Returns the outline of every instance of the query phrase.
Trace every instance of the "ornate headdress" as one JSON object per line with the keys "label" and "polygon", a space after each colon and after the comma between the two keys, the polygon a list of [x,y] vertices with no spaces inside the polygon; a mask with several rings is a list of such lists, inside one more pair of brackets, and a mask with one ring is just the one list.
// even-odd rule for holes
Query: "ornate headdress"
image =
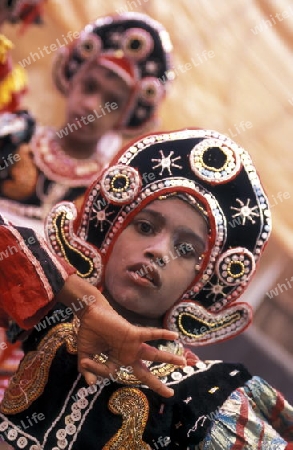
{"label": "ornate headdress", "polygon": [[168,34],[161,24],[146,15],[128,12],[124,14],[107,16],[99,19],[93,23],[86,26],[77,39],[71,44],[59,50],[53,66],[53,79],[58,89],[63,95],[67,94],[70,80],[86,62],[93,61],[113,71],[132,87],[132,96],[123,115],[123,121],[119,124],[119,128],[122,132],[130,134],[134,132],[138,133],[142,129],[154,118],[157,108],[165,94],[167,84],[172,77],[171,62],[172,45]]}
{"label": "ornate headdress", "polygon": [[230,338],[243,331],[250,323],[252,314],[250,306],[245,303],[236,302],[247,286],[270,234],[271,220],[267,199],[248,153],[227,137],[214,131],[197,129],[190,129],[146,136],[124,148],[115,158],[111,165],[88,190],[82,210],[78,215],[73,204],[64,202],[56,206],[48,217],[46,229],[53,250],[77,267],[79,274],[98,286],[102,283],[104,269],[117,237],[138,212],[150,202],[174,192],[203,207],[208,217],[209,229],[208,249],[203,259],[203,264],[192,285],[165,315],[165,327],[179,332],[181,340],[190,345],[203,345]]}

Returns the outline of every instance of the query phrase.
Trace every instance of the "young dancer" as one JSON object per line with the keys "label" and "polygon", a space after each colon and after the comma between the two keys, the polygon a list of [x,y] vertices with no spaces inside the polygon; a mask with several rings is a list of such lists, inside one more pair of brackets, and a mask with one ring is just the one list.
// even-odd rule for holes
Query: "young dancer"
{"label": "young dancer", "polygon": [[[52,324],[53,310],[47,320],[52,326],[35,328],[25,343],[26,354],[1,403],[0,426],[6,439],[14,448],[35,449],[157,449],[164,447],[171,449],[262,449],[292,449],[293,409],[280,394],[259,377],[254,377],[240,364],[224,363],[220,361],[201,361],[183,346],[211,344],[230,338],[245,330],[251,320],[252,312],[248,304],[237,301],[249,283],[269,236],[271,224],[268,202],[248,153],[228,138],[216,132],[207,130],[184,130],[146,136],[121,151],[109,167],[87,192],[82,210],[78,214],[73,204],[64,202],[54,208],[47,221],[48,238],[55,252],[75,265],[78,274],[99,287],[116,311],[133,323],[142,326],[164,327],[179,332],[180,341],[173,343],[153,342],[154,348],[165,349],[176,355],[186,355],[187,367],[162,363],[147,363],[149,370],[175,391],[174,398],[164,399],[152,392],[132,373],[130,367],[122,367],[110,377],[98,379],[89,389],[78,374],[73,346],[79,322],[71,317]],[[92,359],[105,369],[113,363],[113,357],[105,351]],[[238,230],[228,224],[236,217],[242,217]],[[40,371],[40,357],[47,361]],[[42,420],[35,417],[42,413]]]}
{"label": "young dancer", "polygon": [[0,207],[21,217],[44,218],[51,207],[61,200],[73,200],[80,198],[102,168],[104,168],[121,146],[121,133],[138,134],[146,127],[151,125],[166,91],[165,75],[171,68],[170,56],[172,48],[167,31],[157,22],[144,14],[127,13],[122,15],[106,16],[86,26],[79,36],[65,47],[60,48],[53,69],[53,77],[57,88],[66,98],[66,115],[63,126],[58,130],[48,127],[37,126],[27,112],[22,112],[12,115],[3,115],[0,122],[0,128],[2,157],[0,189]]}

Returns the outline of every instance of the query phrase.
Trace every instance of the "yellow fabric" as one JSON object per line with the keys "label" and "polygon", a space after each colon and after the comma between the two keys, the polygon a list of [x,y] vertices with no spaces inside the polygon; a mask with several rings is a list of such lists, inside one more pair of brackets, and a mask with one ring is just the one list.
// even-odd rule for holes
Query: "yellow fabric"
{"label": "yellow fabric", "polygon": [[1,110],[8,106],[12,99],[12,95],[17,93],[21,93],[26,88],[27,84],[27,76],[25,72],[21,67],[17,66],[0,84],[0,110]]}
{"label": "yellow fabric", "polygon": [[34,61],[27,65],[31,90],[25,103],[44,124],[58,125],[63,121],[64,101],[56,92],[51,81],[50,68],[55,51],[40,56],[44,45],[64,44],[68,32],[79,31],[86,23],[110,12],[124,11],[143,12],[162,22],[169,31],[174,45],[176,78],[161,111],[161,122],[156,129],[180,128],[190,126],[211,128],[227,134],[250,152],[261,176],[273,209],[274,235],[288,253],[293,254],[293,239],[292,188],[293,160],[291,144],[293,103],[293,58],[292,53],[293,31],[293,6],[291,0],[219,0],[110,0],[101,3],[96,0],[48,0],[46,7],[45,26],[40,28],[32,26],[21,39],[14,28],[8,25],[2,30],[15,42],[14,61],[21,61],[34,53]]}
{"label": "yellow fabric", "polygon": [[7,39],[4,35],[0,35],[0,64],[5,64],[5,63],[7,60],[7,58],[9,50],[13,48],[13,46],[12,42]]}

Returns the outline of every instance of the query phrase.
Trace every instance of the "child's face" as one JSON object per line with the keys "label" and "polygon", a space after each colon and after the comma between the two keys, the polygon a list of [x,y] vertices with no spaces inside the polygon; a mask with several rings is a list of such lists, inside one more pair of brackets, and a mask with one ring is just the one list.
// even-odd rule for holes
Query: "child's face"
{"label": "child's face", "polygon": [[72,80],[68,97],[66,114],[68,123],[76,123],[78,129],[73,131],[75,139],[86,142],[93,141],[98,141],[105,133],[114,129],[120,121],[124,113],[131,94],[131,88],[116,74],[105,67],[93,65],[84,65]]}
{"label": "child's face", "polygon": [[160,318],[182,295],[191,284],[195,277],[196,271],[195,266],[199,261],[200,257],[207,247],[208,233],[206,223],[201,214],[184,201],[176,198],[163,200],[155,200],[138,213],[133,220],[117,239],[114,246],[105,270],[105,293],[114,306],[118,303],[118,309],[124,311],[127,317],[127,310],[133,312],[142,317],[153,319]]}

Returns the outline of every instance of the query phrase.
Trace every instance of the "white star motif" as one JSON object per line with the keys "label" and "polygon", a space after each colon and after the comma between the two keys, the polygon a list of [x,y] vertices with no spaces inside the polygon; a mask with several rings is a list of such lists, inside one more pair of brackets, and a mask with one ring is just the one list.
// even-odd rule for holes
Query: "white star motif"
{"label": "white star motif", "polygon": [[93,205],[93,212],[96,214],[89,220],[93,220],[96,219],[97,221],[96,228],[99,224],[100,228],[100,231],[103,232],[104,230],[103,225],[104,227],[104,222],[109,222],[107,223],[111,224],[111,221],[106,218],[112,214],[113,214],[113,210],[112,212],[108,212],[106,211],[109,206],[102,210],[100,209],[96,209],[95,205],[94,207]]}
{"label": "white star motif", "polygon": [[209,298],[212,294],[213,296],[213,302],[219,294],[220,295],[224,297],[226,296],[226,295],[224,291],[225,286],[223,284],[219,283],[215,285],[209,282],[207,286],[202,288],[205,290],[211,291],[206,295],[206,298]]}
{"label": "white star motif", "polygon": [[171,175],[172,175],[171,169],[172,167],[176,167],[180,169],[183,167],[175,163],[176,160],[181,159],[181,156],[171,159],[171,158],[174,153],[172,150],[169,155],[165,156],[162,150],[160,150],[161,158],[162,159],[156,159],[152,158],[152,162],[158,162],[158,164],[157,165],[152,167],[152,169],[157,169],[155,168],[161,167],[162,169],[160,173],[160,175],[162,175],[164,170],[168,170],[170,176]]}
{"label": "white star motif", "polygon": [[157,72],[158,64],[154,61],[148,61],[146,64],[146,71],[150,74],[155,74]]}
{"label": "white star motif", "polygon": [[111,32],[113,33],[109,34],[109,40],[113,43],[118,43],[122,40],[121,39],[122,36],[120,32]]}
{"label": "white star motif", "polygon": [[145,118],[147,112],[146,109],[142,108],[138,108],[136,112],[136,116],[141,119]]}
{"label": "white star motif", "polygon": [[254,211],[259,208],[258,207],[257,205],[252,208],[249,206],[250,202],[251,199],[247,199],[246,205],[242,200],[239,199],[235,199],[240,205],[240,207],[235,207],[231,206],[231,210],[232,209],[238,212],[231,216],[234,218],[240,216],[242,217],[242,225],[245,225],[247,218],[251,223],[255,224],[255,220],[253,219],[253,215],[255,217],[259,217],[259,213]]}

